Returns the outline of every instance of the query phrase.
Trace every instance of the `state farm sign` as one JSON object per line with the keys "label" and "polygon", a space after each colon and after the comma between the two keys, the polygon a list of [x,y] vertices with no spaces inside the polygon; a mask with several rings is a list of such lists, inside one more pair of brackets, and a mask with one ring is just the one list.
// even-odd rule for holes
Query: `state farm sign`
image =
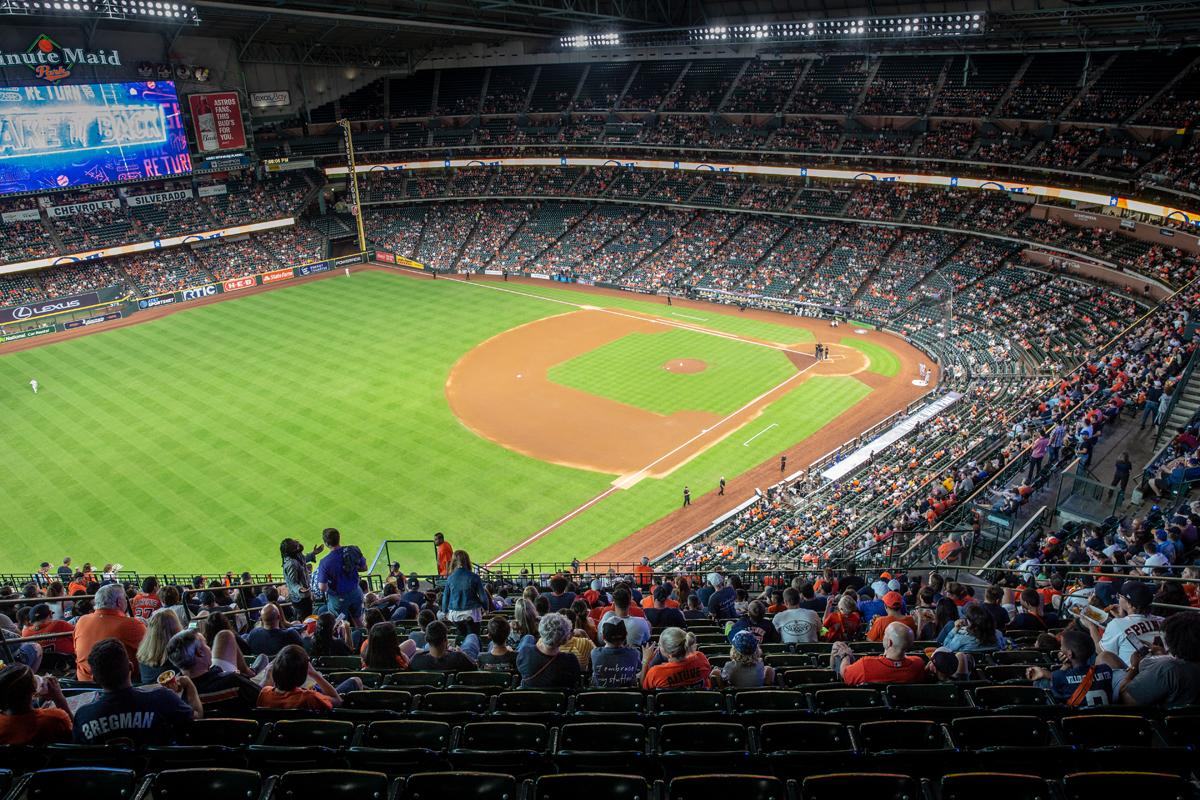
{"label": "state farm sign", "polygon": [[262,274],[263,284],[289,279],[295,276],[291,268],[288,268]]}

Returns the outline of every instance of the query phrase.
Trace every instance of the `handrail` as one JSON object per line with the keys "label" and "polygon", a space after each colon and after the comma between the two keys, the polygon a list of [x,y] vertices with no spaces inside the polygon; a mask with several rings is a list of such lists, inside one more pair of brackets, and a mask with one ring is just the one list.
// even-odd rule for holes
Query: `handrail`
{"label": "handrail", "polygon": [[[1166,424],[1170,419],[1171,415],[1183,394],[1184,389],[1188,384],[1191,378],[1198,359],[1194,350],[1183,374],[1178,382],[1170,402],[1165,410],[1160,410],[1160,415],[1163,420],[1163,425],[1156,426],[1156,431],[1152,449],[1157,447]],[[1147,466],[1154,463],[1152,459]]]}
{"label": "handrail", "polygon": [[993,568],[993,563],[1005,555],[1016,541],[1024,536],[1029,527],[1036,523],[1040,526],[1042,516],[1050,506],[1043,505],[1016,531],[1004,545],[1000,547],[992,557],[975,573],[976,577],[982,578],[985,572]]}

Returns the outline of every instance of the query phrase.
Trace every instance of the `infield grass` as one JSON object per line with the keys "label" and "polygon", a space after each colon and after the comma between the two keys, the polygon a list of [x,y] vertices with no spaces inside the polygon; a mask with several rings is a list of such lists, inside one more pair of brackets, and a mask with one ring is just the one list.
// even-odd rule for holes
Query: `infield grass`
{"label": "infield grass", "polygon": [[[334,526],[372,558],[382,539],[424,539],[438,530],[480,562],[498,554],[608,489],[615,476],[558,466],[513,453],[474,434],[455,418],[445,398],[445,381],[454,362],[480,342],[518,325],[559,313],[563,306],[528,297],[368,271],[181,310],[162,319],[0,356],[0,401],[5,423],[0,448],[0,572],[33,572],[41,561],[118,562],[138,571],[222,572],[246,570],[279,573],[278,543],[290,535],[312,548],[324,526]],[[686,481],[700,495],[723,473],[729,479],[815,431],[869,391],[854,378],[813,378],[744,428],[663,480],[649,479],[606,499],[521,554],[520,559],[586,557],[672,510]],[[741,442],[774,420],[780,423],[744,448]],[[404,569],[430,570],[433,560],[404,564]],[[595,298],[559,289],[581,305]]]}
{"label": "infield grass", "polygon": [[842,337],[840,344],[857,350],[865,354],[869,360],[867,371],[887,377],[893,377],[900,372],[900,362],[897,356],[889,350],[879,345],[859,339],[848,337]]}
{"label": "infield grass", "polygon": [[[666,416],[680,410],[706,411],[726,416],[793,375],[797,370],[783,353],[774,349],[684,329],[667,329],[660,333],[633,333],[553,367],[546,374],[552,382]],[[702,372],[683,374],[664,369],[665,362],[683,357],[705,361],[706,367]]]}

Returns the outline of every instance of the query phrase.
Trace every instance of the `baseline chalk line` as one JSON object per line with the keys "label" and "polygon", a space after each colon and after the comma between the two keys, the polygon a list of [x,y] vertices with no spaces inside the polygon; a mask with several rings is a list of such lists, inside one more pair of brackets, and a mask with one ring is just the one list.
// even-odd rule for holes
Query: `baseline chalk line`
{"label": "baseline chalk line", "polygon": [[672,311],[672,315],[701,321],[708,321],[708,318],[700,318],[692,316],[680,314]]}
{"label": "baseline chalk line", "polygon": [[750,442],[756,438],[772,428],[777,426],[777,423],[773,423],[745,442],[742,446],[748,446]]}

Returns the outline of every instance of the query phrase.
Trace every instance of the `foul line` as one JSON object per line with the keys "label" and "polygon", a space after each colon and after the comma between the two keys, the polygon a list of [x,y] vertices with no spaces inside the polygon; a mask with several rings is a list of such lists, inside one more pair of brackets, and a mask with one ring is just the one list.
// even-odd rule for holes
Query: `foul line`
{"label": "foul line", "polygon": [[540,538],[579,513],[642,475],[660,463],[707,434],[713,431],[748,408],[802,375],[819,362],[815,362],[744,405],[724,418],[637,472],[621,480],[609,489],[489,562],[486,566],[493,566],[524,547]]}
{"label": "foul line", "polygon": [[675,312],[672,312],[672,315],[702,321],[708,321],[708,318],[699,318],[687,315],[679,314]]}
{"label": "foul line", "polygon": [[772,427],[775,427],[779,424],[773,423],[745,442],[742,446],[748,446],[749,443],[759,436],[760,436]]}

